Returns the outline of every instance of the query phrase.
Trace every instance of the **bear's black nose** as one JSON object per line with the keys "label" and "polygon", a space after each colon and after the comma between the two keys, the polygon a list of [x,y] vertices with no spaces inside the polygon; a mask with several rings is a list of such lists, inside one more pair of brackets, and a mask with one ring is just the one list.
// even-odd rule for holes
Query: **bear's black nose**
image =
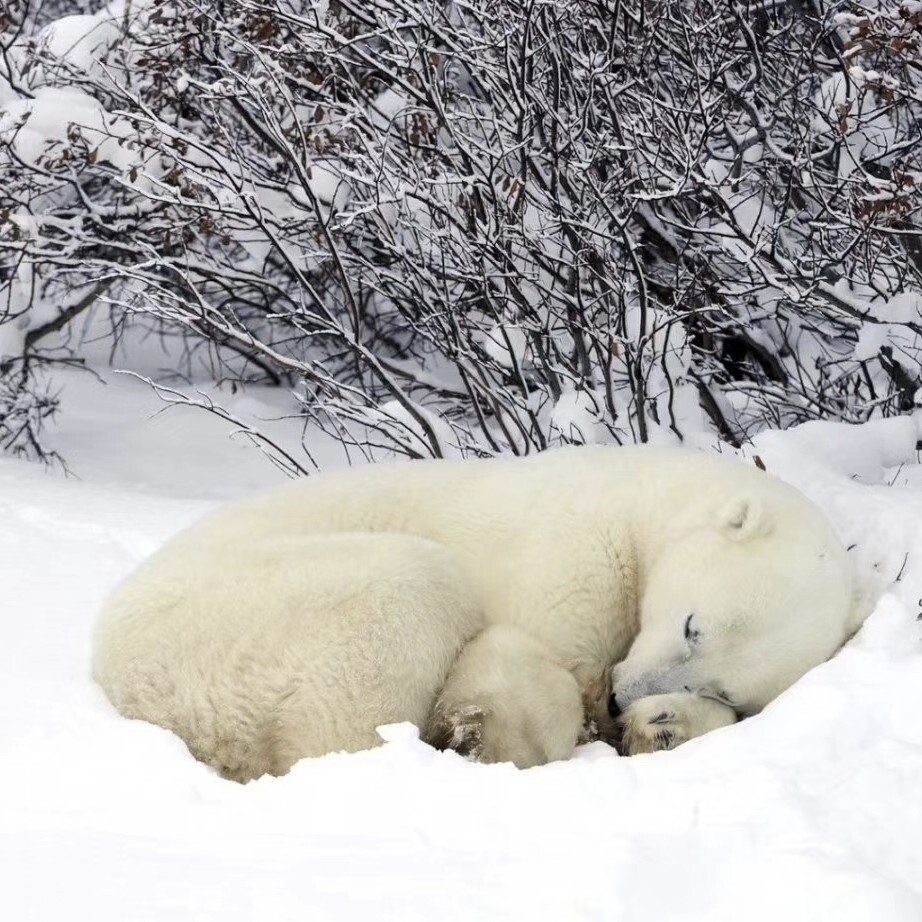
{"label": "bear's black nose", "polygon": [[621,709],[618,704],[615,694],[613,692],[608,699],[608,712],[613,719],[617,719],[621,713]]}

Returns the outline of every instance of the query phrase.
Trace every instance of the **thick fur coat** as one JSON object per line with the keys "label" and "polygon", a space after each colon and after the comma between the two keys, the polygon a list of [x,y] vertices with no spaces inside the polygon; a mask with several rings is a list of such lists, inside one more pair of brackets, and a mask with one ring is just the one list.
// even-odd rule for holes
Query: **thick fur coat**
{"label": "thick fur coat", "polygon": [[523,767],[568,757],[587,725],[605,722],[609,706],[619,718],[628,752],[667,748],[757,710],[840,646],[862,619],[849,558],[824,516],[794,489],[743,463],[680,450],[637,448],[574,448],[522,459],[423,462],[362,468],[311,478],[220,510],[173,539],[119,587],[105,606],[96,635],[94,675],[120,712],[176,731],[195,756],[236,781],[285,772],[301,757],[376,745],[375,726],[407,719],[424,728],[426,739],[487,761],[510,760]]}

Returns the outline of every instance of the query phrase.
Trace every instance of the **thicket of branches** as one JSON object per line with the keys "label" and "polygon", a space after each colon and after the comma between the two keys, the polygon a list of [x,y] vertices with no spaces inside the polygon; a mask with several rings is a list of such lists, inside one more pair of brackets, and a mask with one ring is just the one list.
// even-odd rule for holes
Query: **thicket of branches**
{"label": "thicket of branches", "polygon": [[152,329],[175,340],[177,371],[207,350],[220,376],[293,387],[304,414],[347,441],[413,456],[530,451],[566,441],[642,441],[683,436],[709,426],[734,443],[758,428],[823,417],[853,421],[910,410],[920,386],[922,14],[920,4],[608,0],[135,0],[113,18],[54,20],[75,3],[41,7],[14,0],[0,17],[0,359],[0,445],[41,454],[40,421],[54,406],[34,372],[45,363],[79,356],[79,345],[61,347],[60,336],[86,309],[107,310],[114,336]]}

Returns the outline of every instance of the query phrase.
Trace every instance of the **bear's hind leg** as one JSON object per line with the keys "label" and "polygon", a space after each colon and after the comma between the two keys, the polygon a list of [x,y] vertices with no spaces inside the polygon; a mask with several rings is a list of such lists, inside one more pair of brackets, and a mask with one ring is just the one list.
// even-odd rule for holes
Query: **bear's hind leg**
{"label": "bear's hind leg", "polygon": [[451,748],[477,761],[488,762],[512,761],[520,769],[567,758],[572,754],[584,725],[584,708],[581,693],[574,675],[557,663],[542,643],[513,627],[498,625],[487,629],[467,645],[455,662],[430,716],[424,735],[425,740],[438,748]]}

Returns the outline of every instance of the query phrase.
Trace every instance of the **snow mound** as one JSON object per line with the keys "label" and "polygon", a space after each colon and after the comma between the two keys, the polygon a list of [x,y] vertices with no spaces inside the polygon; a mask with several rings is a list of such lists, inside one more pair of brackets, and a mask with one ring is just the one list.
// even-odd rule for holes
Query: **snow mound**
{"label": "snow mound", "polygon": [[11,460],[0,461],[0,572],[3,594],[0,682],[3,757],[0,761],[0,918],[22,920],[328,920],[657,920],[841,922],[915,922],[922,917],[922,725],[922,624],[916,620],[922,589],[922,490],[916,455],[917,420],[901,420],[847,429],[818,424],[760,436],[750,453],[820,502],[855,548],[864,575],[883,595],[871,619],[839,656],[813,671],[760,715],[669,752],[623,760],[601,743],[581,748],[572,761],[521,772],[508,765],[481,766],[426,747],[408,724],[381,728],[384,745],[375,751],[301,761],[287,777],[238,786],[218,779],[165,730],[119,718],[89,678],[91,628],[99,604],[118,579],[174,532],[209,509],[214,499],[278,481],[278,472],[254,451],[224,451],[224,469],[215,470],[214,431],[188,423],[192,409],[151,417],[148,393],[136,381],[122,388],[107,419],[89,385],[74,385],[64,425],[49,437],[69,450],[76,479]]}

